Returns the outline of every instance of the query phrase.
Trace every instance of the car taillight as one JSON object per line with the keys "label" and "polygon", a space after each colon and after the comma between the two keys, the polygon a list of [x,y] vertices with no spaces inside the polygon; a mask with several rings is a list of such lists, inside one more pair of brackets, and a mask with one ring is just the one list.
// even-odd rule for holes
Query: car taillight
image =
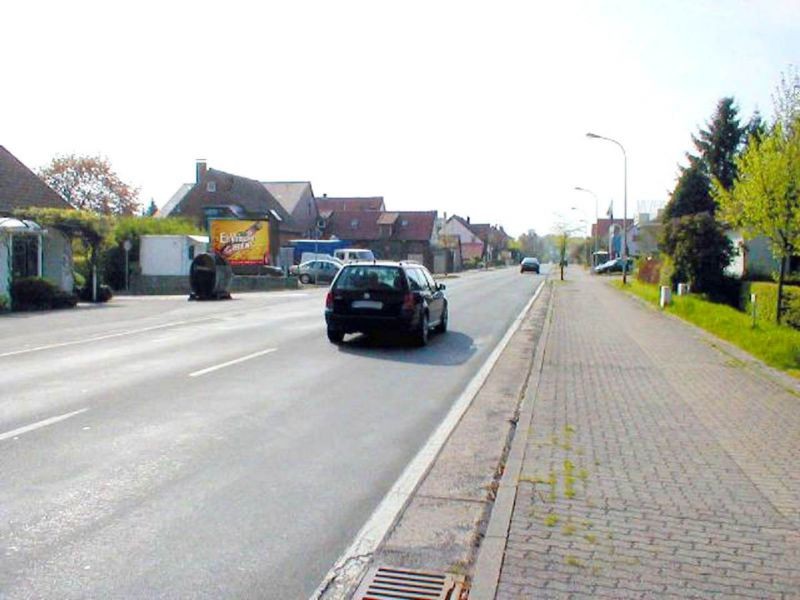
{"label": "car taillight", "polygon": [[332,291],[328,291],[325,303],[326,309],[332,309],[334,304]]}
{"label": "car taillight", "polygon": [[404,297],[402,307],[403,310],[413,310],[415,303],[415,298],[412,292],[407,292]]}

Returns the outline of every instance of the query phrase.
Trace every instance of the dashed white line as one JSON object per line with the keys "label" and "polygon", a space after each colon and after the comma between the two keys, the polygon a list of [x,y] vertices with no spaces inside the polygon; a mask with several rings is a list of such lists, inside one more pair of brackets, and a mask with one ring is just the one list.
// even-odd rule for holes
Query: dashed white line
{"label": "dashed white line", "polygon": [[274,352],[278,349],[276,348],[270,348],[223,363],[190,373],[188,377],[196,377],[233,365],[264,355]]}
{"label": "dashed white line", "polygon": [[78,410],[58,416],[53,417],[25,426],[0,434],[0,441],[16,437],[34,430],[54,424],[61,421],[65,420],[89,410],[88,408],[83,408]]}

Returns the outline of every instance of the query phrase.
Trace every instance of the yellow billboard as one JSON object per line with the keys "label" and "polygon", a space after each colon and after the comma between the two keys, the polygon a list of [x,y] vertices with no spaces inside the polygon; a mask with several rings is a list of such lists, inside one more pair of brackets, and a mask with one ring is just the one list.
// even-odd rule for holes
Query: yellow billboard
{"label": "yellow billboard", "polygon": [[232,265],[268,265],[272,263],[269,251],[269,229],[267,221],[234,220],[210,220],[210,234],[213,252],[222,256]]}

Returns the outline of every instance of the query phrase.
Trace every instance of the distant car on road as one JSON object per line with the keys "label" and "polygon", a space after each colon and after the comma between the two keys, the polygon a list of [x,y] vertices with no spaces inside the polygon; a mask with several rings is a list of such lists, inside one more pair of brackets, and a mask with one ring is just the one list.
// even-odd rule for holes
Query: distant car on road
{"label": "distant car on road", "polygon": [[335,344],[342,343],[345,334],[358,332],[368,334],[387,332],[411,334],[417,345],[427,345],[430,329],[443,333],[447,330],[449,317],[448,302],[444,292],[446,285],[435,282],[429,271],[420,264],[386,261],[349,263],[343,267],[331,286],[326,299],[325,314],[328,340]]}
{"label": "distant car on road", "polygon": [[538,274],[540,271],[540,264],[537,258],[533,257],[524,257],[520,264],[520,272],[523,273],[527,271],[531,271]]}
{"label": "distant car on road", "polygon": [[[594,272],[598,274],[617,272],[622,272],[624,263],[622,258],[615,258],[601,264],[594,268]],[[628,261],[627,271],[630,272],[633,265],[633,261],[629,256]]]}
{"label": "distant car on road", "polygon": [[343,265],[337,261],[323,260],[313,260],[290,267],[289,271],[291,275],[296,275],[303,284],[315,283],[331,283]]}

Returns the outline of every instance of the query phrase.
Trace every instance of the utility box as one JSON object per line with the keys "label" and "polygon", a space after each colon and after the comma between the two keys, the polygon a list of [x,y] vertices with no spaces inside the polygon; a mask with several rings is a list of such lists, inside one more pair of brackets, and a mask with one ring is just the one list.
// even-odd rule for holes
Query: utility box
{"label": "utility box", "polygon": [[660,306],[662,309],[671,303],[671,288],[668,286],[660,286]]}
{"label": "utility box", "polygon": [[140,251],[139,258],[141,274],[145,276],[185,276],[189,275],[192,262],[197,255],[207,252],[209,240],[208,236],[188,235],[142,235],[140,239]]}

